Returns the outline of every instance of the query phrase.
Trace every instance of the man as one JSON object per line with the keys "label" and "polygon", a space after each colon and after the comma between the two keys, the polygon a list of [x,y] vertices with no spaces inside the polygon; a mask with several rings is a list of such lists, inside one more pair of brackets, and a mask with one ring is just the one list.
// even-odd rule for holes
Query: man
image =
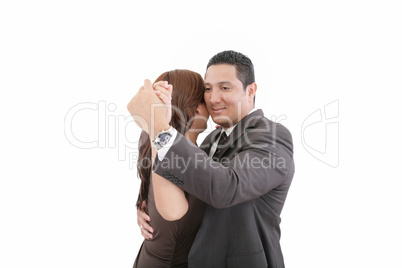
{"label": "man", "polygon": [[204,96],[207,108],[214,122],[222,126],[206,137],[200,148],[195,147],[180,134],[169,126],[163,109],[154,109],[155,124],[151,125],[151,103],[161,103],[148,80],[128,105],[128,109],[139,124],[139,117],[143,118],[142,128],[155,138],[154,145],[158,150],[153,171],[179,186],[186,192],[193,195],[207,203],[202,223],[189,254],[189,267],[285,267],[280,245],[280,215],[294,174],[293,151],[291,135],[286,128],[265,118],[262,111],[254,109],[254,101],[257,88],[255,81],[253,64],[249,58],[240,53],[232,51],[224,51],[216,55],[209,61],[205,77],[205,92]]}

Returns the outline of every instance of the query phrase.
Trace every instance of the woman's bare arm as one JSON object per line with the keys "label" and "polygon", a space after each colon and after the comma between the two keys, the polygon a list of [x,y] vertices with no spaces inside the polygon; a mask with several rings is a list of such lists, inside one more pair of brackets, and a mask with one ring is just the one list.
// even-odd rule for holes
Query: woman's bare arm
{"label": "woman's bare arm", "polygon": [[[182,218],[187,212],[188,208],[188,202],[185,195],[184,191],[176,185],[172,183],[164,178],[153,172],[152,173],[152,184],[153,188],[156,207],[159,213],[165,220],[170,221],[178,220]],[[155,159],[156,155],[156,149],[152,147],[152,159]]]}

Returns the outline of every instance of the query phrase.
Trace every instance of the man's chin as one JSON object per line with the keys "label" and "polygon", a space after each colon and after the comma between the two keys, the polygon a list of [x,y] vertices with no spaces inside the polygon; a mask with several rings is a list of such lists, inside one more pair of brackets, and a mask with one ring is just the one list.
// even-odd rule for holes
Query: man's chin
{"label": "man's chin", "polygon": [[214,123],[226,129],[227,128],[231,127],[230,126],[226,120],[218,120],[220,119],[215,120],[215,118],[213,118],[211,119],[215,122]]}

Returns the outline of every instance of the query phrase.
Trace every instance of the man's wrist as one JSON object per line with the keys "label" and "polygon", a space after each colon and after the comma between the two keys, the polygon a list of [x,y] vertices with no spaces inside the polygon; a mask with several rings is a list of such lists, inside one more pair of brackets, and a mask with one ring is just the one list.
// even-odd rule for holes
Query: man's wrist
{"label": "man's wrist", "polygon": [[[163,160],[167,153],[173,145],[176,139],[178,134],[177,130],[172,127],[168,129],[169,134],[172,134],[172,136],[171,136],[166,144],[162,146],[155,146],[155,142],[152,143],[155,148],[159,147],[159,149],[157,149],[157,155],[158,161],[163,161]],[[167,140],[166,138],[167,136],[162,135],[160,140]],[[157,164],[159,162],[155,162],[157,166]],[[159,143],[157,142],[156,142],[157,144]],[[161,144],[160,141],[159,144]]]}
{"label": "man's wrist", "polygon": [[[163,148],[167,146],[168,147],[170,147],[173,141],[175,136],[175,132],[178,132],[172,127],[170,127],[166,130],[162,130],[164,131],[159,132],[154,141],[152,141],[152,143],[154,147],[158,152]],[[166,145],[170,144],[170,146],[168,146]]]}

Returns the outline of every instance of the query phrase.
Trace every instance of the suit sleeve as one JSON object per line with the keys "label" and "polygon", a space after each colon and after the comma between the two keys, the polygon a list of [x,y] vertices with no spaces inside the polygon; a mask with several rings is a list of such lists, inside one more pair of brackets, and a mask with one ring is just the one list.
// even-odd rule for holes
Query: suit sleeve
{"label": "suit sleeve", "polygon": [[175,141],[162,161],[155,159],[154,171],[161,176],[179,186],[185,191],[216,208],[226,208],[260,197],[283,183],[288,176],[293,176],[294,169],[292,151],[292,140],[289,131],[279,123],[275,133],[252,129],[245,132],[241,138],[241,148],[237,148],[236,153],[229,158],[222,157],[218,163],[214,161],[203,151],[190,142],[179,133]]}

